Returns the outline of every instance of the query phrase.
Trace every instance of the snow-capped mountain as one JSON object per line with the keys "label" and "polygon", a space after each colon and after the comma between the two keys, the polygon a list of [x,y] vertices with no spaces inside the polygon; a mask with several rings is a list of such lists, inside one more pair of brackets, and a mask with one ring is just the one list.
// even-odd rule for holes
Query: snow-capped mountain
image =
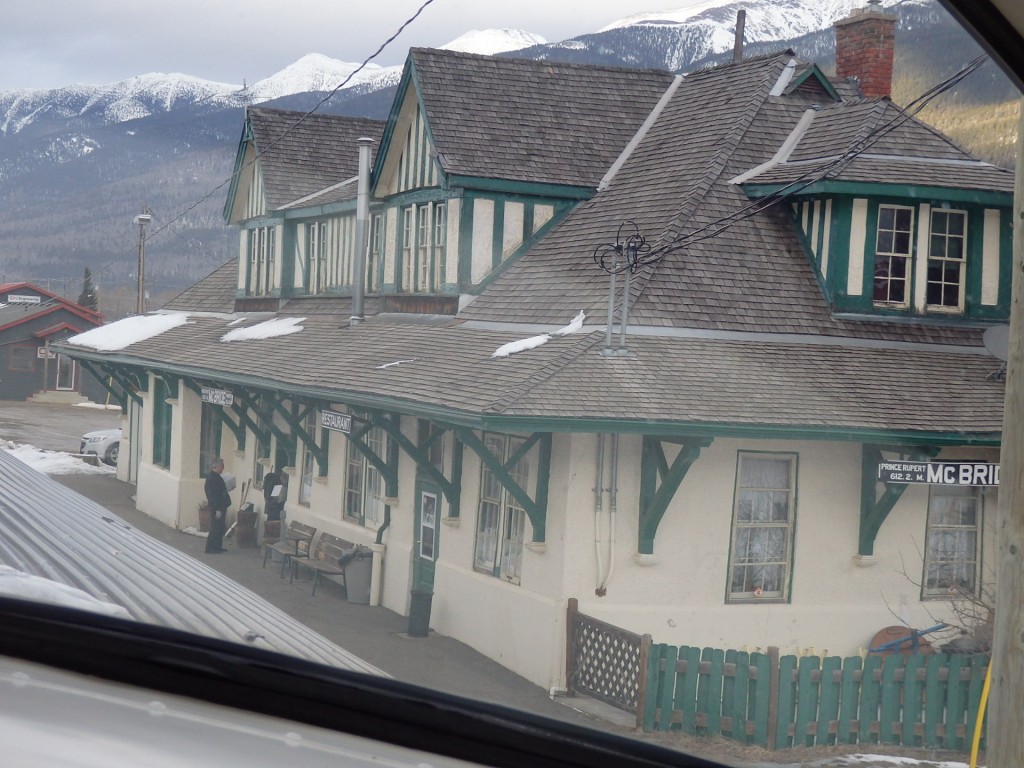
{"label": "snow-capped mountain", "polygon": [[[313,52],[267,78],[254,83],[225,84],[180,74],[149,74],[104,86],[75,85],[49,90],[0,92],[0,226],[6,248],[0,250],[0,269],[11,279],[77,276],[83,268],[110,263],[112,243],[124,241],[131,256],[137,235],[132,220],[144,202],[159,220],[168,221],[187,208],[188,215],[174,227],[178,236],[154,240],[149,246],[155,290],[184,287],[222,263],[235,248],[236,233],[224,226],[221,211],[223,193],[209,194],[229,178],[243,120],[243,107],[254,104],[304,110],[316,105],[324,112],[386,119],[401,68],[370,65],[356,73],[358,65]],[[832,24],[864,0],[707,0],[690,8],[629,16],[596,31],[552,44],[523,30],[473,30],[443,47],[460,51],[592,64],[651,67],[683,72],[732,56],[737,10],[745,9],[745,55],[789,47],[828,70],[833,52]],[[932,84],[967,62],[950,61],[949,50],[966,51],[973,44],[935,0],[883,0],[883,5],[900,16],[897,37],[898,81]],[[956,93],[962,103],[976,105],[1004,103],[1017,94],[993,66]],[[345,87],[321,106],[322,96],[344,83]],[[105,278],[116,282],[121,277],[107,271]]]}
{"label": "snow-capped mountain", "polygon": [[[242,85],[213,82],[189,75],[153,73],[102,86],[74,85],[55,89],[0,91],[0,135],[13,135],[38,122],[45,130],[64,121],[73,124],[93,119],[105,124],[121,123],[192,106],[242,106],[261,103],[295,94],[329,92],[343,84],[343,89],[358,92],[374,91],[396,85],[403,67],[384,67],[371,63],[360,69],[359,64],[337,60],[318,53],[310,53],[276,73],[255,83]],[[547,43],[541,36],[514,29],[471,30],[443,47],[450,50],[487,54],[502,53]]]}
{"label": "snow-capped mountain", "polygon": [[521,30],[504,28],[503,29],[471,30],[462,35],[451,42],[440,47],[445,50],[449,50],[486,55],[491,55],[524,49],[532,46],[548,44],[544,37]]}

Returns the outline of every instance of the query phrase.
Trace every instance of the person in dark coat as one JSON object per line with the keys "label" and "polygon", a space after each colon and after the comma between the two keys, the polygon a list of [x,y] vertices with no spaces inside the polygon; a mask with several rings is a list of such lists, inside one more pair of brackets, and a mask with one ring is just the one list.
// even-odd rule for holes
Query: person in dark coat
{"label": "person in dark coat", "polygon": [[224,480],[221,475],[224,469],[224,461],[220,458],[215,458],[211,465],[211,469],[206,478],[204,488],[211,516],[210,526],[205,553],[220,553],[226,551],[223,545],[223,538],[225,531],[227,510],[231,503],[231,499]]}

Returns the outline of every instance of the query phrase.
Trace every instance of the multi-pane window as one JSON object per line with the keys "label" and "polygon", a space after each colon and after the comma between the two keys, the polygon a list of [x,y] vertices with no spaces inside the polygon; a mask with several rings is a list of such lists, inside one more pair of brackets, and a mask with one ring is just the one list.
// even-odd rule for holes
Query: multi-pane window
{"label": "multi-pane window", "polygon": [[271,226],[251,229],[247,231],[248,243],[248,257],[247,294],[252,295],[264,295],[270,293],[276,286],[276,243],[275,228]]}
{"label": "multi-pane window", "polygon": [[924,569],[923,596],[928,597],[949,597],[953,595],[976,595],[978,591],[978,572],[982,507],[982,500],[978,488],[970,486],[932,485],[930,491]]}
{"label": "multi-pane window", "polygon": [[383,215],[377,214],[372,217],[366,266],[365,288],[367,292],[375,292],[378,287],[378,268],[383,242]]}
{"label": "multi-pane window", "polygon": [[887,205],[881,205],[878,212],[878,223],[876,237],[873,299],[876,304],[899,307],[909,306],[911,292],[913,209]]}
{"label": "multi-pane window", "polygon": [[[517,584],[520,580],[525,532],[526,512],[505,486],[499,476],[482,462],[480,488],[481,495],[478,515],[474,562],[475,569]],[[483,442],[493,457],[506,466],[509,479],[522,489],[527,490],[530,478],[528,458],[524,455],[510,467],[506,465],[523,444],[523,440],[512,436],[485,434]]]}
{"label": "multi-pane window", "polygon": [[966,268],[966,212],[941,209],[932,209],[927,268],[926,304],[930,310],[962,311],[963,304]]}
{"label": "multi-pane window", "polygon": [[402,246],[402,287],[406,292],[435,292],[441,289],[445,280],[445,241],[447,232],[446,209],[444,203],[428,203],[403,209]]}
{"label": "multi-pane window", "polygon": [[[314,472],[316,463],[314,453],[307,443],[303,453],[303,461],[300,476],[298,502],[305,506],[309,506],[311,502]],[[310,442],[316,441],[317,421],[314,413],[306,417],[303,427]]]}
{"label": "multi-pane window", "polygon": [[220,455],[221,435],[221,423],[220,406],[211,403],[203,402],[201,407],[199,465],[198,472],[200,477],[205,477],[210,470],[213,459]]}
{"label": "multi-pane window", "polygon": [[328,230],[326,222],[312,222],[306,226],[306,279],[304,287],[307,293],[318,294],[324,292],[327,285],[328,269],[327,259],[328,255]]}
{"label": "multi-pane window", "polygon": [[[385,487],[384,480],[380,472],[361,450],[349,443],[344,511],[345,518],[361,525],[375,529],[384,521],[384,507]],[[362,438],[362,442],[371,453],[384,461],[388,456],[389,440],[383,429],[374,427]]]}
{"label": "multi-pane window", "polygon": [[37,346],[11,346],[9,369],[13,371],[34,371],[37,352]]}
{"label": "multi-pane window", "polygon": [[792,549],[795,509],[795,481],[796,459],[793,455],[739,453],[733,519],[728,597],[732,601],[759,600],[783,600],[787,598],[792,564]]}
{"label": "multi-pane window", "polygon": [[172,428],[172,406],[168,401],[171,397],[171,392],[166,382],[160,378],[156,378],[154,382],[153,423],[153,464],[168,470],[170,463]]}

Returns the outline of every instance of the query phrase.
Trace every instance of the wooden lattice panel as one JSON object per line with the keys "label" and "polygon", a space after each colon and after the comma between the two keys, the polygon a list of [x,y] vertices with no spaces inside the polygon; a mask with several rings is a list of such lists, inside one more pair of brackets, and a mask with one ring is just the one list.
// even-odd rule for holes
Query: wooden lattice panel
{"label": "wooden lattice panel", "polygon": [[575,690],[598,698],[626,711],[635,712],[637,708],[640,674],[641,637],[576,613],[571,630],[573,655],[571,666],[571,687]]}

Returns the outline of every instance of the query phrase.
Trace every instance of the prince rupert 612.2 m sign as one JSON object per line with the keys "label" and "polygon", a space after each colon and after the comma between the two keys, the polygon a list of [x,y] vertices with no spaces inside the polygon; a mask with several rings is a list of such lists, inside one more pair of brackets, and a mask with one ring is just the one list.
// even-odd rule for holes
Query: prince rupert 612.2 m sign
{"label": "prince rupert 612.2 m sign", "polygon": [[999,486],[999,464],[976,462],[921,462],[889,461],[878,463],[878,479],[885,482],[969,486]]}

